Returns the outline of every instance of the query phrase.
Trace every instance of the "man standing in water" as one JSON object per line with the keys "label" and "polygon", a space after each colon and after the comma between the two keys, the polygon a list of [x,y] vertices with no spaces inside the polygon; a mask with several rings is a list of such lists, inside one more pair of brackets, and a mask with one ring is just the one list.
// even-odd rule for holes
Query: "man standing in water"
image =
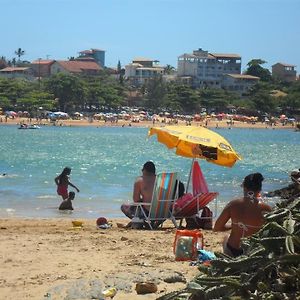
{"label": "man standing in water", "polygon": [[[134,184],[133,193],[133,202],[137,203],[141,202],[146,203],[150,203],[152,199],[153,190],[156,177],[156,171],[154,163],[150,161],[148,161],[143,165],[142,172],[142,176],[139,176],[136,180]],[[126,204],[122,204],[121,209],[121,210],[127,217],[131,219],[134,217],[136,210],[136,206],[134,205]],[[149,208],[149,206],[144,206],[144,210],[145,209]]]}

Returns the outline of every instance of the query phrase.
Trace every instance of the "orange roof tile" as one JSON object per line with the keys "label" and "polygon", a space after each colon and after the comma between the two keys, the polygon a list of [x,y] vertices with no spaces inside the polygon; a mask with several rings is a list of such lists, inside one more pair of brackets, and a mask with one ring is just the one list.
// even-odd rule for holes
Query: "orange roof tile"
{"label": "orange roof tile", "polygon": [[76,73],[80,73],[84,70],[90,70],[99,71],[102,69],[96,62],[90,61],[58,61],[56,62],[62,66],[62,67],[70,72]]}
{"label": "orange roof tile", "polygon": [[56,60],[35,60],[34,62],[33,60],[31,64],[44,64],[42,65],[47,64],[51,64]]}

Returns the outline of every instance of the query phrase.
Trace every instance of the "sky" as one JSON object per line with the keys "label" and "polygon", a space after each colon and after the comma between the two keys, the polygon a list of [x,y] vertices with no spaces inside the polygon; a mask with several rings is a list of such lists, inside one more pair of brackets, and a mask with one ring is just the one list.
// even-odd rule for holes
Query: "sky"
{"label": "sky", "polygon": [[144,57],[159,61],[161,65],[173,65],[176,69],[178,56],[200,48],[211,53],[236,53],[242,57],[242,71],[246,69],[248,63],[251,59],[260,58],[267,62],[263,67],[270,68],[274,63],[281,62],[296,65],[296,71],[300,73],[300,0],[87,0],[0,0],[1,13],[0,18],[1,37],[0,42],[0,55],[10,59],[16,57],[15,52],[19,47],[26,52],[22,60],[32,61],[40,58],[44,59],[65,60],[72,56],[77,57],[80,51],[95,48],[105,50],[105,65],[109,67],[116,67],[119,59],[123,67],[137,57]]}

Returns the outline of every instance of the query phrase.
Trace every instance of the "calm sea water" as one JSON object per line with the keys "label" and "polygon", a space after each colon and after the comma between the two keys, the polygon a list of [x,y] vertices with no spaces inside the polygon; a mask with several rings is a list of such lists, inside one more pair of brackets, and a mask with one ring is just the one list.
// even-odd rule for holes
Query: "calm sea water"
{"label": "calm sea water", "polygon": [[[116,127],[99,128],[93,127],[43,127],[38,130],[19,130],[14,126],[0,126],[0,174],[7,172],[7,176],[0,176],[0,217],[12,216],[42,218],[54,217],[63,218],[69,217],[88,218],[95,218],[101,216],[118,218],[123,217],[119,209],[121,203],[131,199],[133,182],[140,173],[143,163],[148,160],[153,160],[157,167],[157,171],[178,171],[182,180],[186,182],[192,160],[176,156],[175,153],[156,141],[156,137],[147,138],[147,128],[124,127]],[[261,172],[265,178],[263,189],[266,191],[281,187],[289,183],[289,171],[300,166],[300,133],[290,130],[254,129],[215,129],[219,133],[229,140],[237,152],[243,157],[243,161],[238,161],[233,168],[227,168],[214,165],[205,161],[200,161],[201,167],[209,185],[210,191],[219,191],[219,210],[233,197],[241,195],[241,189],[240,185],[244,177],[251,172]],[[75,211],[70,215],[59,212],[57,208],[61,200],[57,194],[54,179],[66,165],[72,167],[71,180],[80,190],[73,203]]]}

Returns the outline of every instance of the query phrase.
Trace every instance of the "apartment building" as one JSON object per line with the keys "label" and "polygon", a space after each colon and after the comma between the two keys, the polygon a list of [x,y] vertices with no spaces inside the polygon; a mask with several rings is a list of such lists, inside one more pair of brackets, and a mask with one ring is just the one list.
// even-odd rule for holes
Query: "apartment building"
{"label": "apartment building", "polygon": [[254,85],[259,81],[259,77],[254,76],[250,75],[238,74],[224,74],[222,80],[221,87],[229,91],[235,92],[241,96],[245,95],[253,85]]}
{"label": "apartment building", "polygon": [[283,81],[290,82],[295,81],[297,77],[297,73],[295,69],[296,66],[294,65],[283,63],[277,63],[273,65],[272,66],[272,75],[273,77]]}
{"label": "apartment building", "polygon": [[192,78],[190,80],[195,87],[205,87],[220,88],[224,74],[241,74],[241,56],[237,54],[215,53],[210,53],[200,48],[198,50],[194,50],[192,54],[184,54],[178,57],[178,61],[177,68],[178,76],[179,80],[181,77],[186,81],[188,77]]}
{"label": "apartment building", "polygon": [[146,58],[139,57],[134,59],[133,59],[132,63],[129,64],[125,66],[125,77],[132,85],[139,86],[144,84],[151,79],[152,79],[158,76],[162,76],[164,73],[164,67],[157,65],[159,61]]}

